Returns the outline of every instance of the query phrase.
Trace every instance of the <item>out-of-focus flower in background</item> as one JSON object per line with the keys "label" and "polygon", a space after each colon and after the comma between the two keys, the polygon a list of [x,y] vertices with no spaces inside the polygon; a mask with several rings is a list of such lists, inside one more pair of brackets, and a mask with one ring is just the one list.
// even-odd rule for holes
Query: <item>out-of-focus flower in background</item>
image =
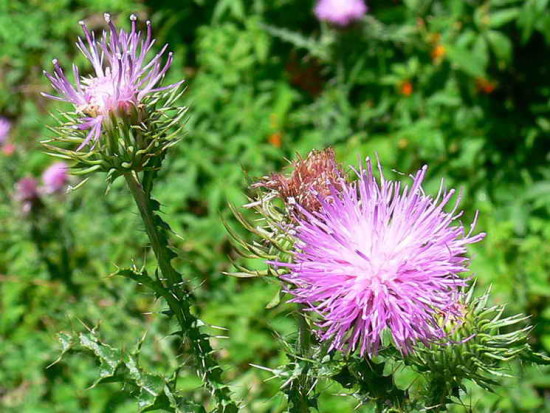
{"label": "out-of-focus flower in background", "polygon": [[4,117],[0,117],[0,146],[3,146],[7,141],[11,127],[11,123],[8,119]]}
{"label": "out-of-focus flower in background", "polygon": [[7,156],[10,156],[14,154],[16,149],[16,147],[14,144],[10,143],[7,143],[3,145],[2,144],[1,149],[3,154]]}
{"label": "out-of-focus flower in background", "polygon": [[445,47],[441,44],[437,44],[432,50],[432,51],[431,55],[434,62],[437,63],[441,62],[441,61],[445,56],[447,52]]}
{"label": "out-of-focus flower in background", "polygon": [[403,82],[399,85],[399,90],[400,94],[406,97],[410,96],[414,92],[414,88],[412,83],[408,80]]}
{"label": "out-of-focus flower in background", "polygon": [[58,193],[63,192],[68,183],[69,178],[68,167],[64,162],[56,162],[49,167],[44,171],[42,175],[42,179],[44,186],[44,191],[47,193]]}
{"label": "out-of-focus flower in background", "polygon": [[274,132],[268,136],[268,142],[273,146],[277,148],[281,148],[282,144],[282,133],[280,132]]}
{"label": "out-of-focus flower in background", "polygon": [[347,26],[356,21],[360,20],[367,13],[367,7],[363,0],[319,0],[316,5],[314,10],[315,14],[319,20],[328,22],[338,26]]}
{"label": "out-of-focus flower in background", "polygon": [[497,86],[496,83],[488,79],[484,78],[476,78],[476,89],[480,92],[484,94],[490,94],[495,90]]}
{"label": "out-of-focus flower in background", "polygon": [[16,183],[15,188],[15,200],[21,204],[21,210],[24,214],[28,214],[33,208],[33,206],[40,202],[40,197],[38,185],[38,181],[31,177],[26,177],[21,179]]}

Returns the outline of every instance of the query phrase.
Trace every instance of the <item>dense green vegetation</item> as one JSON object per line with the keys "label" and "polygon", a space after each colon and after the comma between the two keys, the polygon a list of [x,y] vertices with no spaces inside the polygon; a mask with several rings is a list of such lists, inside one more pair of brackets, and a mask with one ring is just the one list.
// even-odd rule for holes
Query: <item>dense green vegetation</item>
{"label": "dense green vegetation", "polygon": [[[466,223],[479,211],[477,230],[487,232],[487,239],[471,248],[472,266],[480,292],[492,285],[492,301],[506,305],[506,313],[530,315],[532,348],[540,352],[550,351],[550,172],[549,69],[546,58],[550,41],[550,17],[547,0],[371,0],[364,20],[343,30],[318,22],[313,13],[313,1],[281,0],[177,0],[0,1],[0,114],[13,122],[9,138],[16,150],[0,154],[0,412],[136,411],[136,398],[117,383],[93,384],[107,367],[86,353],[68,354],[54,364],[63,350],[56,334],[94,331],[106,345],[132,353],[143,342],[139,356],[142,365],[157,374],[170,373],[176,364],[173,330],[161,313],[163,307],[147,290],[113,274],[119,265],[154,265],[135,207],[122,182],[116,182],[106,194],[102,174],[93,175],[80,189],[63,196],[45,196],[39,216],[24,215],[14,196],[15,182],[23,177],[38,176],[53,162],[40,145],[55,121],[48,115],[66,106],[44,99],[39,92],[52,92],[41,70],[50,70],[52,58],[86,67],[74,44],[82,20],[97,31],[103,27],[102,13],[108,9],[122,27],[131,13],[152,21],[159,48],[168,42],[176,57],[166,82],[188,79],[183,101],[189,108],[183,140],[171,149],[154,191],[165,218],[177,235],[171,238],[179,256],[175,262],[196,288],[196,309],[204,320],[228,331],[208,330],[228,337],[213,340],[231,387],[250,412],[283,412],[287,402],[279,390],[283,381],[250,364],[274,368],[286,361],[283,340],[295,334],[294,305],[273,302],[280,288],[274,280],[233,278],[226,275],[237,258],[223,222],[240,231],[227,204],[246,204],[246,187],[257,178],[282,168],[296,155],[332,145],[340,161],[356,165],[359,158],[378,156],[387,170],[408,174],[429,164],[427,190],[436,193],[442,177],[448,187],[461,188]],[[461,411],[535,412],[550,409],[550,375],[547,367],[510,364],[512,376],[500,379],[503,385],[494,395],[472,384]],[[358,402],[352,397],[341,397],[345,389],[321,384],[320,412],[351,412]],[[178,386],[200,401],[200,382],[191,369],[182,373]],[[358,411],[372,411],[367,404]]]}

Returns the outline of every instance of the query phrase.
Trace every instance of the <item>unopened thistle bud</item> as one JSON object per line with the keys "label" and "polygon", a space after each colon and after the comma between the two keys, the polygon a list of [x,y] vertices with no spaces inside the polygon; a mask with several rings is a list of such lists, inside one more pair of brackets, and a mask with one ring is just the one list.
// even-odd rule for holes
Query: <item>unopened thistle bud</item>
{"label": "unopened thistle bud", "polygon": [[488,306],[489,291],[478,297],[474,296],[473,285],[461,298],[459,306],[461,312],[459,319],[453,320],[443,317],[439,318],[439,324],[449,334],[439,345],[428,347],[419,344],[407,360],[408,364],[413,365],[423,376],[426,381],[427,396],[431,405],[442,407],[450,401],[450,396],[457,394],[463,380],[471,380],[487,390],[492,390],[497,384],[495,377],[504,376],[511,360],[518,358],[529,358],[532,352],[527,339],[530,328],[527,324],[527,317],[523,315],[503,316],[504,306]]}
{"label": "unopened thistle bud", "polygon": [[185,109],[174,106],[180,82],[163,87],[159,85],[173,61],[172,53],[168,53],[167,61],[162,64],[162,57],[167,49],[167,44],[152,58],[148,57],[155,41],[152,37],[151,22],[146,23],[146,35],[137,30],[136,16],[131,16],[131,31],[117,30],[109,14],[104,15],[109,28],[99,39],[81,22],[85,37],[78,39],[77,46],[92,66],[92,75],[82,77],[77,66],[73,65],[73,83],[69,81],[58,61],[53,59],[53,74],[45,73],[58,95],[43,94],[49,98],[72,103],[74,112],[62,114],[62,124],[54,130],[58,136],[52,140],[65,146],[45,144],[53,155],[75,161],[74,167],[85,173],[96,170],[125,172],[131,170],[142,170],[148,167],[150,159],[160,155],[175,142],[173,128],[177,128]]}

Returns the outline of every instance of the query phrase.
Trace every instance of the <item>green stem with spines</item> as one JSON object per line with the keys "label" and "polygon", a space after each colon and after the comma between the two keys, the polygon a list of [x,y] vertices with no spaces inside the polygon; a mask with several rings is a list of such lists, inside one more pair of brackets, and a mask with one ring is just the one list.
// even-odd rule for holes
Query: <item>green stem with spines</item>
{"label": "green stem with spines", "polygon": [[[306,371],[302,370],[296,380],[296,382],[291,384],[287,394],[289,401],[289,412],[296,413],[308,413],[312,404],[310,401],[309,394],[313,384],[310,378],[306,366]],[[304,306],[300,305],[296,313],[296,318],[298,326],[298,335],[295,347],[297,358],[296,362],[304,362],[310,358],[311,354],[311,331],[304,312]]]}
{"label": "green stem with spines", "polygon": [[217,403],[216,411],[226,413],[238,412],[237,405],[232,401],[229,387],[222,382],[222,370],[213,356],[213,352],[208,335],[200,331],[201,321],[191,313],[189,298],[190,293],[183,286],[182,276],[172,267],[171,260],[176,256],[170,249],[166,233],[167,225],[157,214],[159,207],[158,203],[151,198],[149,192],[144,189],[136,172],[127,172],[124,176],[138,208],[142,219],[160,270],[164,278],[163,283],[166,293],[161,294],[166,300],[170,309],[176,317],[181,328],[181,334],[187,338],[196,361],[199,374],[214,397]]}

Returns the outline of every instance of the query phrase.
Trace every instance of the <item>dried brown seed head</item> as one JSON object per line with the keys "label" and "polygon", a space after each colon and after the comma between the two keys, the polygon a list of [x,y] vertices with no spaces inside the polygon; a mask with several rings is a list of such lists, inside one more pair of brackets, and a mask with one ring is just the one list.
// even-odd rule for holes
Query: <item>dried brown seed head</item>
{"label": "dried brown seed head", "polygon": [[253,186],[266,188],[275,191],[287,206],[297,204],[306,210],[311,212],[321,209],[321,204],[318,198],[330,198],[334,189],[338,190],[342,186],[345,174],[340,166],[335,159],[335,154],[333,148],[328,148],[320,151],[316,150],[311,151],[305,159],[300,158],[290,164],[294,169],[290,175],[285,175],[280,173],[271,175]]}

